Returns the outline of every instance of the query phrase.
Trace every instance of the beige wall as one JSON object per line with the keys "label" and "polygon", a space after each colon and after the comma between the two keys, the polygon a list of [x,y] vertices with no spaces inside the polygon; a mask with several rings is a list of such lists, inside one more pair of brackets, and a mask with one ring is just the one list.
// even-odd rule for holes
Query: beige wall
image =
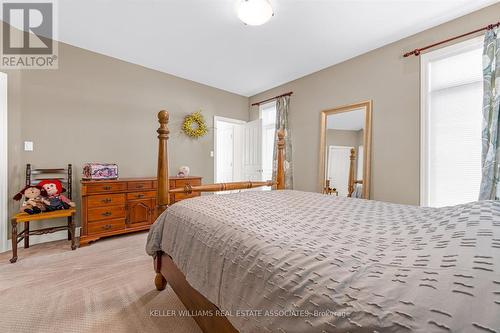
{"label": "beige wall", "polygon": [[[159,110],[166,109],[171,112],[169,149],[171,173],[175,173],[180,165],[190,165],[192,174],[203,176],[206,182],[213,182],[213,158],[209,155],[213,147],[213,115],[248,120],[248,98],[227,92],[61,43],[59,47],[59,70],[42,70],[8,71],[9,163],[9,196],[13,196],[24,183],[24,169],[26,163],[31,163],[36,167],[60,166],[73,163],[77,185],[80,179],[82,164],[86,162],[105,162],[118,163],[121,177],[154,176],[156,172],[157,150],[156,130],[157,126],[156,115]],[[210,129],[206,136],[197,140],[190,139],[180,132],[182,119],[186,114],[202,109]],[[34,141],[34,152],[23,152],[23,141]],[[18,209],[19,204],[10,200],[9,215]],[[75,186],[74,197],[79,201],[79,186]]]}
{"label": "beige wall", "polygon": [[363,145],[363,130],[344,130],[328,129],[326,133],[326,138],[327,146],[333,145],[340,146],[349,146],[357,148],[359,145]]}
{"label": "beige wall", "polygon": [[[407,51],[499,21],[500,3],[481,10],[381,48],[259,94],[250,98],[250,104],[288,91],[293,91],[290,107],[290,118],[294,157],[294,184],[296,189],[312,191],[317,190],[318,176],[320,111],[340,106],[373,99],[373,130],[372,177],[371,198],[379,200],[410,204],[419,204],[419,133],[420,65],[418,57],[403,58],[402,54]],[[255,118],[258,113],[255,107],[251,113],[251,119]],[[363,36],[359,36],[359,42],[363,43]]]}

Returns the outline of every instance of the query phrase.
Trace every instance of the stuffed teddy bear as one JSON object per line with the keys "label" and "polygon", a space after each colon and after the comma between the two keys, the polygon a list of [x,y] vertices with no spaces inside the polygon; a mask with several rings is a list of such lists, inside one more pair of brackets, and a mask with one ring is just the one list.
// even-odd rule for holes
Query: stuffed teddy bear
{"label": "stuffed teddy bear", "polygon": [[187,177],[189,175],[190,169],[188,166],[182,166],[179,168],[179,172],[177,173],[177,177]]}
{"label": "stuffed teddy bear", "polygon": [[57,210],[68,209],[71,207],[75,207],[75,203],[69,200],[66,196],[62,195],[65,190],[59,180],[55,179],[53,180],[45,180],[41,181],[38,185],[42,188],[43,201],[46,206],[46,211],[53,211]]}
{"label": "stuffed teddy bear", "polygon": [[14,200],[20,201],[24,194],[25,199],[22,204],[20,210],[21,212],[25,212],[31,215],[40,213],[46,210],[45,204],[43,203],[43,199],[41,195],[43,189],[39,186],[32,186],[28,185],[13,197]]}

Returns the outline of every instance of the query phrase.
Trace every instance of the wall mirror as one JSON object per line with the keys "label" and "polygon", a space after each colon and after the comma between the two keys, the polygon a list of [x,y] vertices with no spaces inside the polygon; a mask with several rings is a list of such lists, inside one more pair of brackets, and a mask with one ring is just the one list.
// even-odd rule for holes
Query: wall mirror
{"label": "wall mirror", "polygon": [[369,101],[321,111],[320,155],[319,188],[322,193],[342,197],[364,198],[369,200],[370,190],[371,130],[372,102]]}

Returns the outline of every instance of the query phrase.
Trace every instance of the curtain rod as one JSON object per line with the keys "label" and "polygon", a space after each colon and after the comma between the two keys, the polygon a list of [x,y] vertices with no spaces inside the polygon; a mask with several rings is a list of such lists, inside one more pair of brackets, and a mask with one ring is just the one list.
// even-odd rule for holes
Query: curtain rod
{"label": "curtain rod", "polygon": [[294,93],[292,92],[289,92],[282,94],[265,100],[257,102],[252,104],[252,106],[257,106],[264,103],[269,102],[273,100],[277,99],[281,97],[288,96],[290,96]]}
{"label": "curtain rod", "polygon": [[457,36],[426,46],[422,48],[418,48],[410,52],[405,53],[402,57],[408,57],[412,55],[419,56],[421,52],[439,45],[458,39],[466,36],[471,35],[484,30],[490,30],[492,29],[500,26],[500,20],[498,23],[492,24],[489,25],[473,31]]}

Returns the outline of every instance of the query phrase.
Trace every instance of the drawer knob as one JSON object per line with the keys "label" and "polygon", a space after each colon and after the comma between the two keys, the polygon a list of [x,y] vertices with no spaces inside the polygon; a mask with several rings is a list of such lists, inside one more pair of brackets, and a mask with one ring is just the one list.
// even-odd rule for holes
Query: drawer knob
{"label": "drawer knob", "polygon": [[106,190],[111,190],[112,187],[110,186],[104,186],[103,189]]}
{"label": "drawer knob", "polygon": [[112,200],[113,199],[107,198],[106,198],[102,200],[102,203],[110,203]]}
{"label": "drawer knob", "polygon": [[108,211],[109,212],[105,212],[100,215],[104,216],[111,216],[112,214],[112,213]]}
{"label": "drawer knob", "polygon": [[101,227],[105,230],[108,230],[112,228],[112,225],[111,224],[107,224]]}
{"label": "drawer knob", "polygon": [[137,198],[143,198],[146,196],[143,194],[139,194],[138,193]]}
{"label": "drawer knob", "polygon": [[141,189],[145,186],[142,185],[136,185],[136,188]]}

